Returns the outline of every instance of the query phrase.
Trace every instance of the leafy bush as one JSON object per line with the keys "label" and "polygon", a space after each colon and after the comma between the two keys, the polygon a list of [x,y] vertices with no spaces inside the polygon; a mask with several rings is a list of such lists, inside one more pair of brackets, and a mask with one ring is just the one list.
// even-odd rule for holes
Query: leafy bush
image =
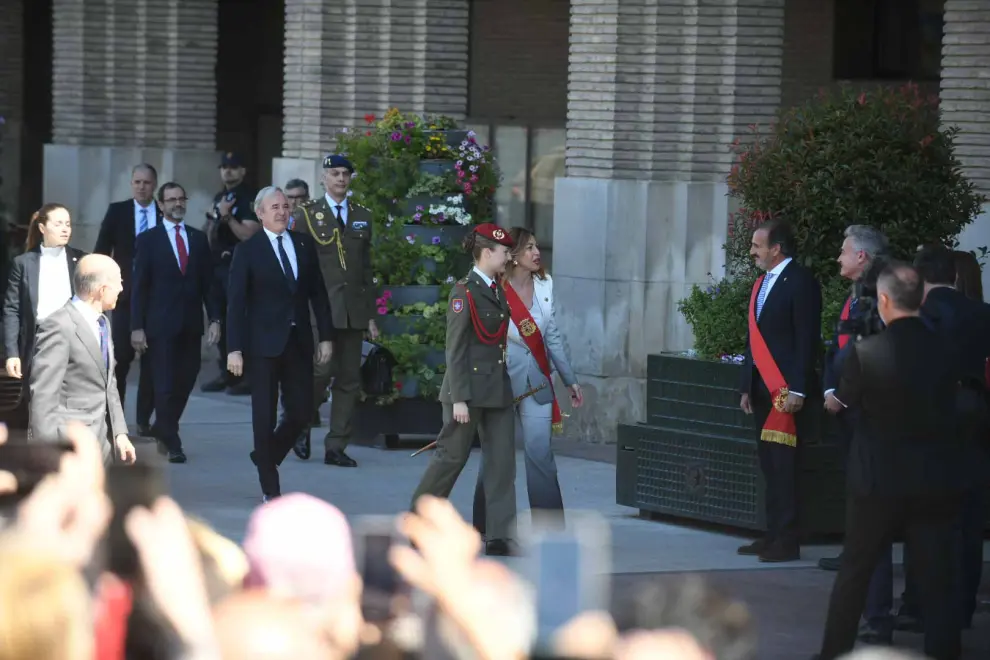
{"label": "leafy bush", "polygon": [[[940,126],[937,97],[922,97],[916,85],[909,84],[895,90],[883,89],[861,94],[846,90],[833,94],[822,94],[801,106],[782,112],[777,122],[765,131],[753,125],[750,139],[732,143],[737,159],[728,177],[730,195],[741,200],[740,210],[731,217],[726,248],[728,276],[746,281],[748,291],[757,274],[748,251],[753,231],[760,222],[776,217],[786,217],[796,233],[798,261],[811,268],[823,286],[823,336],[829,338],[849,287],[839,276],[835,260],[841,248],[845,228],[855,223],[875,226],[886,234],[894,256],[907,259],[919,244],[940,243],[954,248],[958,233],[977,216],[985,199],[975,191],[973,184],[964,177],[953,150],[957,128]],[[719,281],[714,297],[698,287],[682,304],[682,312],[694,329],[698,353],[707,358],[743,352],[745,335],[739,336],[737,322],[707,322],[708,315],[723,319],[723,308],[737,305],[735,298],[723,305],[718,297],[739,295],[737,288]],[[708,333],[723,334],[727,339],[708,338]]]}

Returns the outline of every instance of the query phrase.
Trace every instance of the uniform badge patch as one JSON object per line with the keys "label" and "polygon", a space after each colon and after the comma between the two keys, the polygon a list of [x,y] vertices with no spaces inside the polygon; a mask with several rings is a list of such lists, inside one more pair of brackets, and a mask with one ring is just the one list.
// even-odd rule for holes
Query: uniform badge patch
{"label": "uniform badge patch", "polygon": [[456,313],[461,313],[463,310],[463,300],[459,298],[456,298],[451,301],[451,309]]}
{"label": "uniform badge patch", "polygon": [[317,220],[321,220],[324,219],[324,214],[321,212],[317,212],[315,215],[315,216]]}
{"label": "uniform badge patch", "polygon": [[362,221],[358,221],[353,223],[353,228],[357,230],[366,228],[367,226],[367,222]]}

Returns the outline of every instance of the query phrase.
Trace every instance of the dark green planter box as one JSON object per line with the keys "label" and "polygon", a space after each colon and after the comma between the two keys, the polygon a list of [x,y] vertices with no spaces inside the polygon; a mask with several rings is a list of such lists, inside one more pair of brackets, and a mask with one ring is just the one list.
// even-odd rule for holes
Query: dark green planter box
{"label": "dark green planter box", "polygon": [[[417,195],[406,199],[402,202],[401,211],[402,215],[411,216],[418,212],[422,212],[424,216],[428,216],[429,208],[433,205],[441,205],[445,204],[445,197],[439,196]],[[421,206],[422,211],[418,211]]]}
{"label": "dark green planter box", "polygon": [[379,436],[384,436],[386,447],[397,447],[401,436],[408,435],[427,436],[431,442],[442,428],[442,410],[439,402],[416,398],[400,398],[390,405],[379,406],[370,401],[360,403],[356,408],[354,418],[354,436],[366,442],[373,440]]}
{"label": "dark green planter box", "polygon": [[445,245],[460,245],[466,235],[473,228],[472,226],[452,225],[440,225],[427,224],[423,225],[405,225],[405,235],[410,235],[415,237],[417,241],[421,243],[432,244],[434,238],[439,239],[438,244]]}
{"label": "dark green planter box", "polygon": [[[758,531],[765,531],[764,485],[757,455],[757,439],[752,420],[739,409],[740,365],[714,362],[671,355],[649,356],[647,379],[647,423],[620,426],[616,489],[618,503],[648,513],[667,515]],[[823,412],[803,437],[799,458],[799,497],[800,525],[805,536],[832,535],[844,531],[844,458],[838,445],[835,422]],[[807,404],[820,409],[820,402],[812,398]]]}
{"label": "dark green planter box", "polygon": [[420,161],[419,166],[419,172],[423,174],[428,174],[436,176],[442,176],[455,170],[454,161],[450,160],[429,160],[425,159]]}
{"label": "dark green planter box", "polygon": [[397,316],[393,314],[387,314],[378,317],[377,322],[380,331],[387,336],[392,336],[406,334],[416,334],[418,327],[423,319],[423,315],[409,315]]}
{"label": "dark green planter box", "polygon": [[387,286],[383,287],[383,291],[390,291],[392,295],[391,303],[394,308],[402,307],[406,305],[410,305],[421,302],[431,305],[439,301],[440,295],[440,286],[436,285],[430,286],[424,286],[412,285],[410,286]]}

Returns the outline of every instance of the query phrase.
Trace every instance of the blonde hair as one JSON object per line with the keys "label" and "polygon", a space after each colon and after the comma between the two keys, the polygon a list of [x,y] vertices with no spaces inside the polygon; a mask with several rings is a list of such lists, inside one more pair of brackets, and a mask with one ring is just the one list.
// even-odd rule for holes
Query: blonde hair
{"label": "blonde hair", "polygon": [[42,551],[26,542],[18,542],[4,535],[0,552],[0,660],[83,660],[92,659],[94,652],[94,637],[90,595],[79,571],[53,554]]}
{"label": "blonde hair", "polygon": [[25,244],[25,251],[31,251],[37,249],[42,243],[42,235],[40,225],[45,224],[49,221],[52,212],[59,210],[65,210],[68,214],[68,208],[62,204],[56,203],[48,203],[43,206],[32,214],[28,228]]}
{"label": "blonde hair", "polygon": [[[535,240],[535,234],[529,229],[520,226],[516,226],[509,229],[509,234],[513,241],[513,247],[510,251],[510,257],[513,259],[506,265],[506,276],[511,275],[512,270],[516,267],[513,263],[515,257],[525,249],[525,245],[531,238]],[[534,274],[534,278],[542,280],[546,280],[548,274],[542,265]]]}

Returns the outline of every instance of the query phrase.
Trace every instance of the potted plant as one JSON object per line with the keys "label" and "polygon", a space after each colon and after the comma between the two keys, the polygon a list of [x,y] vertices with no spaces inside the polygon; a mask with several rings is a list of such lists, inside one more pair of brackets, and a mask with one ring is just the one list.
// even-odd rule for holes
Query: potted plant
{"label": "potted plant", "polygon": [[459,246],[474,224],[492,221],[493,200],[501,175],[489,148],[479,144],[473,132],[462,129],[455,120],[444,116],[423,117],[390,109],[383,117],[365,116],[365,127],[340,132],[336,149],[350,158],[357,173],[352,185],[354,200],[373,211],[375,241],[372,258],[376,284],[380,287],[377,305],[381,344],[395,356],[394,389],[388,396],[364,397],[361,408],[367,411],[366,419],[355,423],[366,432],[393,434],[436,433],[442,424],[437,396],[444,371],[445,322],[447,299],[451,286],[468,271],[470,262]]}
{"label": "potted plant", "polygon": [[[763,489],[752,423],[739,409],[740,364],[745,346],[749,299],[756,274],[748,248],[756,225],[780,214],[794,227],[798,259],[815,273],[823,287],[822,338],[831,342],[836,320],[849,289],[835,263],[847,225],[868,223],[886,233],[895,256],[909,259],[920,243],[955,244],[955,236],[977,216],[984,200],[963,175],[952,148],[957,129],[940,126],[937,98],[922,96],[914,84],[895,90],[881,89],[868,93],[822,94],[802,106],[783,112],[771,128],[752,127],[751,135],[732,144],[736,159],[728,178],[730,195],[740,200],[739,211],[731,216],[726,251],[727,273],[691,290],[678,307],[694,331],[695,349],[690,354],[651,356],[648,365],[647,424],[620,427],[618,501],[645,511],[679,515],[753,529],[763,529]],[[835,442],[831,418],[823,414],[802,441],[801,468],[802,526],[806,533],[841,532],[844,518],[843,461]]]}

